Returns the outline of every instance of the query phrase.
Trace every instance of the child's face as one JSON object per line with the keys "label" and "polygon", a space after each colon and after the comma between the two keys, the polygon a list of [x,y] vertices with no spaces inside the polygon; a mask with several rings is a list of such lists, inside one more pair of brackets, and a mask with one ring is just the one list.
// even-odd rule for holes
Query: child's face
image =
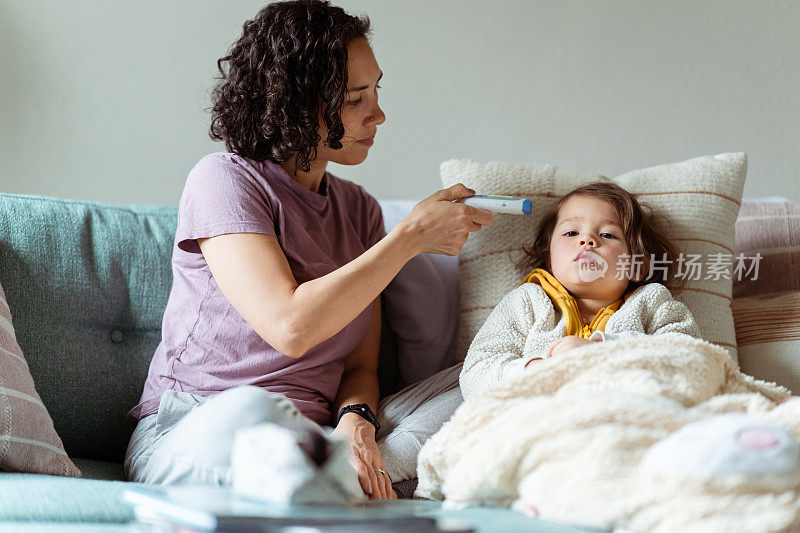
{"label": "child's face", "polygon": [[621,224],[612,205],[601,199],[585,196],[574,196],[567,200],[560,210],[551,240],[550,253],[550,264],[552,273],[565,288],[575,297],[592,299],[615,300],[623,295],[629,283],[627,278],[617,279],[617,264],[619,256],[630,253],[623,232]]}

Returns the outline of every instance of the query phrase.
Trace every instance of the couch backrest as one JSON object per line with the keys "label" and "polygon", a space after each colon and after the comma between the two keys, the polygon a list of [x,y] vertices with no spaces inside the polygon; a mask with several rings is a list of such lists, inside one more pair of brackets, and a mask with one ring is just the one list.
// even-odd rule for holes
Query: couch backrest
{"label": "couch backrest", "polygon": [[[0,194],[0,280],[7,296],[18,341],[27,360],[38,391],[70,456],[97,460],[122,461],[133,428],[125,415],[139,400],[152,356],[161,338],[162,318],[172,284],[171,259],[177,222],[177,206],[118,206],[109,204],[22,195]],[[379,374],[382,396],[396,391],[398,378],[396,338],[384,320]]]}
{"label": "couch backrest", "polygon": [[[177,220],[177,206],[119,206],[100,203],[21,195],[0,194],[0,280],[8,298],[18,341],[27,360],[37,388],[71,457],[116,461],[122,460],[133,427],[126,420],[126,412],[138,402],[151,358],[161,338],[161,322],[172,282],[170,263]],[[404,356],[386,320],[391,313],[385,312],[379,373],[382,395],[395,391]],[[457,293],[457,258],[440,257],[435,274],[454,278],[444,283],[446,297]],[[411,208],[411,204],[393,200],[381,202],[389,229]],[[398,324],[409,327],[401,313],[418,312],[395,303],[393,310]],[[404,339],[407,350],[425,353],[420,338]],[[402,282],[383,299],[408,299]],[[414,271],[409,271],[405,285],[421,283]],[[737,252],[757,249],[737,239]],[[449,316],[446,309],[458,309],[457,299],[455,304],[436,311]],[[763,262],[767,269],[772,255]]]}
{"label": "couch backrest", "polygon": [[170,260],[177,219],[176,206],[142,206],[120,207],[106,204],[17,195],[0,195],[0,279],[6,292],[18,341],[28,362],[37,389],[70,456],[115,461],[122,459],[132,428],[126,420],[126,412],[138,401],[152,355],[161,337],[161,319],[171,286]]}

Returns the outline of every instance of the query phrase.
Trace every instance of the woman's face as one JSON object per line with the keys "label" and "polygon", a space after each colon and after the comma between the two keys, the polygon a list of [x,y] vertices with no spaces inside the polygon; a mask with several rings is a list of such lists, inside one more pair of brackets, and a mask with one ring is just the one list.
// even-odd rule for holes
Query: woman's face
{"label": "woman's face", "polygon": [[612,205],[602,199],[586,196],[573,196],[564,203],[559,211],[550,246],[550,264],[552,273],[567,290],[575,297],[605,300],[616,300],[624,294],[629,282],[628,276],[617,276],[617,267],[620,256],[629,252],[621,224]]}
{"label": "woman's face", "polygon": [[324,145],[324,141],[327,136],[327,128],[322,120],[320,126],[321,143],[318,147],[318,159],[345,165],[355,165],[364,161],[374,140],[378,125],[383,123],[386,117],[378,104],[378,83],[382,74],[368,42],[362,38],[353,40],[348,46],[348,86],[341,114],[345,134],[341,140],[342,148],[335,150]]}

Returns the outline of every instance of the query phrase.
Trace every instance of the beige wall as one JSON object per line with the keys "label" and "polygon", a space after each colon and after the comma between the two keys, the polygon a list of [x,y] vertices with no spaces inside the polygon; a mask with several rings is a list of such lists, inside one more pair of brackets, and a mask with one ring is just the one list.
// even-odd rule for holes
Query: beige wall
{"label": "beige wall", "polygon": [[[613,175],[635,168],[724,151],[747,151],[751,160],[746,196],[779,195],[800,199],[800,1],[601,1],[341,0],[336,2],[352,12],[367,12],[373,20],[375,53],[385,73],[381,99],[389,120],[380,129],[368,161],[357,167],[330,166],[334,173],[360,183],[380,198],[419,198],[438,188],[438,162],[455,157],[557,164],[568,169]],[[217,60],[263,3],[249,0],[149,0],[130,2],[106,0],[0,0],[0,190],[123,203],[177,203],[187,172],[201,156],[224,148],[207,137],[209,94]]]}

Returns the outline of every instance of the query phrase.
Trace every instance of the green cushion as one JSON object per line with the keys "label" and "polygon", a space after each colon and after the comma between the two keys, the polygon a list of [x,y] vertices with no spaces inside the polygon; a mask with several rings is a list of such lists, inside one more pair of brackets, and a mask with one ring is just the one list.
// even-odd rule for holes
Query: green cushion
{"label": "green cushion", "polygon": [[38,389],[70,456],[121,462],[132,430],[124,414],[138,402],[149,364],[161,335],[161,321],[172,281],[170,262],[177,217],[176,206],[139,206],[121,207],[107,204],[18,195],[0,194],[0,280],[6,293],[18,339]]}

